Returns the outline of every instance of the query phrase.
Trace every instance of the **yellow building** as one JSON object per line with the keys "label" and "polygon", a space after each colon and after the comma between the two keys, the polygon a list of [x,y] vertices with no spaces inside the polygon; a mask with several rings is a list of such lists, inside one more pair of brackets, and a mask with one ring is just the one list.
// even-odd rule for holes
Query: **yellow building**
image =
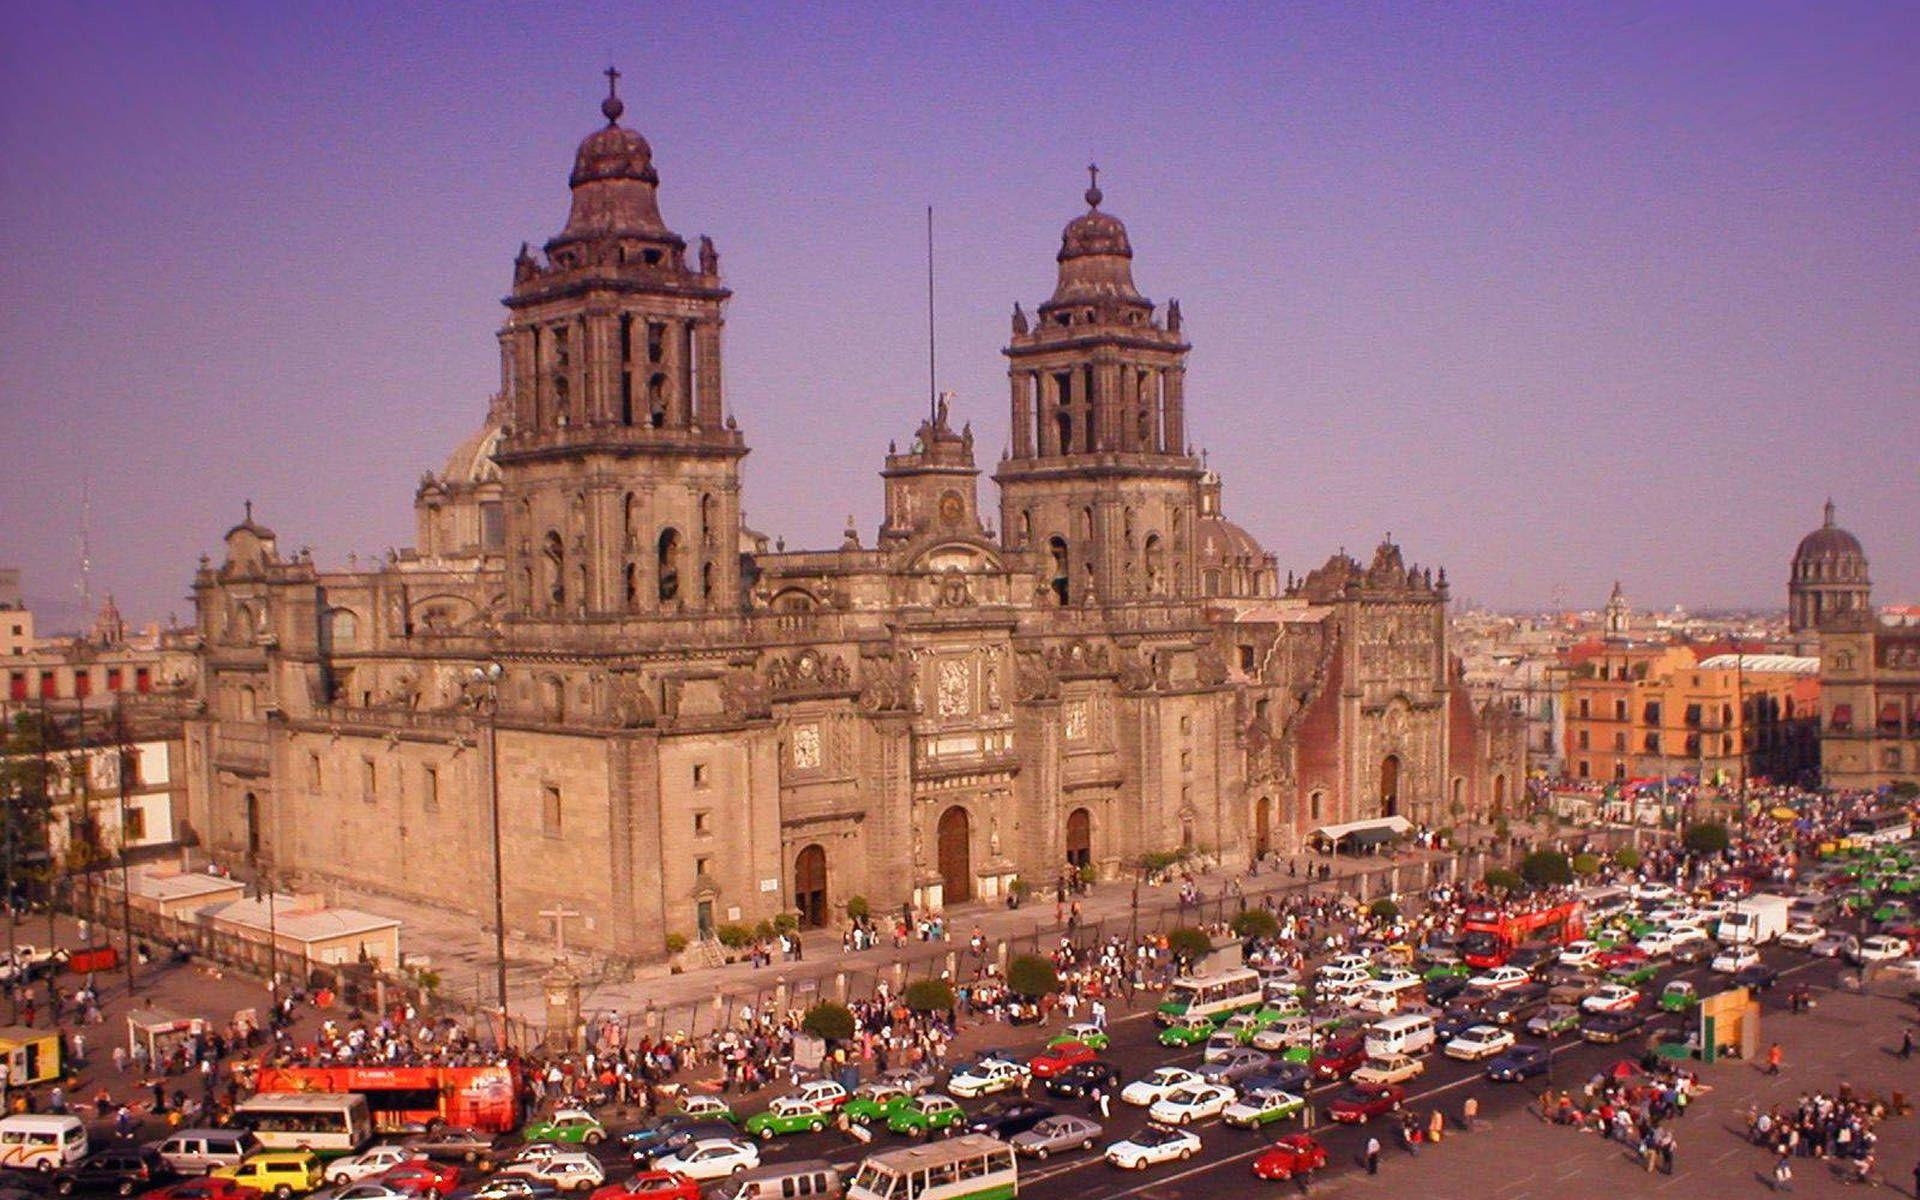
{"label": "yellow building", "polygon": [[1572,778],[1616,781],[1687,774],[1707,782],[1739,784],[1759,779],[1797,779],[1817,765],[1818,660],[1794,656],[1732,653],[1706,655],[1690,645],[1611,642],[1574,647],[1567,701],[1567,763]]}

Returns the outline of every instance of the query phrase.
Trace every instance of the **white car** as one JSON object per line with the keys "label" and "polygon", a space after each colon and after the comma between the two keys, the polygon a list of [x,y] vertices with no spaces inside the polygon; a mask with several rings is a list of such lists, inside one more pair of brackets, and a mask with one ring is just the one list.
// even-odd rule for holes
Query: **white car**
{"label": "white car", "polygon": [[1024,1065],[1001,1059],[989,1058],[972,1063],[955,1070],[950,1077],[947,1090],[956,1097],[969,1098],[1022,1088],[1028,1076],[1028,1069]]}
{"label": "white car", "polygon": [[1315,986],[1323,991],[1363,986],[1371,977],[1366,970],[1359,968],[1330,965],[1320,969],[1315,976]]}
{"label": "white car", "polygon": [[803,1101],[825,1110],[835,1110],[848,1099],[848,1092],[840,1083],[830,1080],[819,1079],[805,1082],[786,1098]]}
{"label": "white car", "polygon": [[1143,1107],[1148,1107],[1175,1091],[1185,1087],[1203,1085],[1206,1081],[1193,1071],[1176,1067],[1163,1067],[1155,1070],[1146,1077],[1129,1083],[1121,1092],[1122,1102]]}
{"label": "white car", "polygon": [[1314,1030],[1311,1018],[1303,1015],[1296,1015],[1282,1018],[1256,1033],[1251,1040],[1251,1045],[1257,1049],[1270,1052],[1282,1051],[1311,1042]]}
{"label": "white car", "polygon": [[583,1151],[569,1150],[540,1158],[516,1163],[502,1173],[521,1176],[549,1184],[559,1191],[589,1191],[606,1183],[603,1165],[593,1156]]}
{"label": "white car", "polygon": [[1727,948],[1723,950],[1711,960],[1710,969],[1715,972],[1733,974],[1747,967],[1761,964],[1761,954],[1751,946],[1742,945]]}
{"label": "white car", "polygon": [[1705,929],[1698,925],[1688,923],[1669,926],[1666,930],[1672,940],[1672,947],[1676,950],[1685,945],[1704,943],[1712,941]]}
{"label": "white car", "polygon": [[1469,1061],[1494,1057],[1512,1047],[1517,1041],[1515,1034],[1508,1029],[1493,1025],[1476,1025],[1465,1030],[1448,1041],[1443,1048],[1443,1052],[1447,1057]]}
{"label": "white car", "polygon": [[711,1138],[690,1143],[676,1152],[657,1159],[652,1165],[654,1169],[680,1172],[697,1181],[705,1181],[725,1178],[760,1165],[759,1149],[751,1142],[727,1138]]}
{"label": "white car", "polygon": [[1105,1158],[1112,1165],[1123,1169],[1140,1170],[1154,1164],[1190,1158],[1202,1148],[1200,1138],[1191,1131],[1150,1123],[1140,1131],[1121,1141],[1111,1144],[1105,1152]]}
{"label": "white car", "polygon": [[1355,970],[1364,975],[1370,973],[1373,967],[1373,959],[1368,955],[1355,952],[1346,952],[1329,961],[1328,967]]}
{"label": "white car", "polygon": [[1376,1084],[1382,1086],[1407,1082],[1424,1073],[1425,1065],[1423,1061],[1406,1055],[1390,1055],[1382,1057],[1371,1057],[1350,1074],[1350,1082],[1357,1084]]}
{"label": "white car", "polygon": [[1156,1101],[1149,1109],[1149,1120],[1175,1125],[1185,1125],[1197,1120],[1219,1115],[1238,1098],[1235,1090],[1223,1085],[1203,1084],[1179,1089]]}
{"label": "white car", "polygon": [[1782,946],[1794,949],[1808,950],[1827,933],[1820,925],[1806,922],[1796,922],[1791,924],[1781,933],[1777,939]]}
{"label": "white car", "polygon": [[1581,1010],[1592,1013],[1627,1011],[1637,1006],[1642,998],[1637,989],[1617,984],[1607,984],[1581,1000]]}
{"label": "white car", "polygon": [[1864,964],[1889,962],[1907,957],[1910,951],[1905,939],[1892,935],[1878,934],[1863,939],[1856,954],[1858,961]]}
{"label": "white car", "polygon": [[423,1157],[415,1152],[399,1146],[384,1145],[373,1147],[363,1152],[335,1159],[325,1165],[325,1176],[331,1184],[340,1185],[368,1178],[399,1164]]}
{"label": "white car", "polygon": [[1654,928],[1643,935],[1635,944],[1636,948],[1651,958],[1665,957],[1670,955],[1676,943],[1671,932],[1662,928]]}
{"label": "white car", "polygon": [[1582,939],[1568,943],[1561,949],[1559,963],[1578,969],[1585,969],[1593,965],[1600,951],[1598,945],[1591,941]]}
{"label": "white car", "polygon": [[1472,976],[1468,980],[1468,986],[1496,990],[1504,990],[1519,987],[1531,981],[1531,977],[1528,972],[1520,968],[1511,966],[1500,966]]}
{"label": "white car", "polygon": [[1422,977],[1407,967],[1396,967],[1383,968],[1375,978],[1375,982],[1385,986],[1400,987],[1412,987],[1422,983]]}
{"label": "white car", "polygon": [[1630,886],[1629,893],[1635,900],[1649,900],[1660,901],[1673,898],[1676,894],[1675,889],[1669,885],[1656,882],[1638,882]]}

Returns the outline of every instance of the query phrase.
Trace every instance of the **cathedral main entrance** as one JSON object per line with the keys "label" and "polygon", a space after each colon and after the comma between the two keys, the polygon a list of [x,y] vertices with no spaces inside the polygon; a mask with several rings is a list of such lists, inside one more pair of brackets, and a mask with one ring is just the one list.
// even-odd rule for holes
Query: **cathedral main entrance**
{"label": "cathedral main entrance", "polygon": [[1390,817],[1398,815],[1400,772],[1401,763],[1398,755],[1388,755],[1382,761],[1380,771],[1380,794],[1381,816]]}
{"label": "cathedral main entrance", "polygon": [[1076,868],[1088,866],[1092,862],[1091,847],[1091,812],[1085,808],[1076,808],[1068,817],[1066,828],[1066,860]]}
{"label": "cathedral main entrance", "polygon": [[796,857],[794,869],[794,904],[802,927],[813,928],[823,926],[827,920],[827,866],[826,853],[819,844],[806,846]]}
{"label": "cathedral main entrance", "polygon": [[964,902],[973,898],[973,882],[970,853],[970,820],[966,809],[957,805],[948,809],[940,818],[937,829],[937,860],[943,884],[944,902],[948,904]]}

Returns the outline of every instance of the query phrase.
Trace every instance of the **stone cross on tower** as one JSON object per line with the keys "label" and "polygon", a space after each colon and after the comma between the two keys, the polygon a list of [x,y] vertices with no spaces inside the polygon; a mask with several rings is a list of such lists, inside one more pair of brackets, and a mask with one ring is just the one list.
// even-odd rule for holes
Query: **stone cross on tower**
{"label": "stone cross on tower", "polygon": [[537,915],[552,920],[554,924],[555,948],[556,959],[565,957],[565,923],[570,919],[584,915],[577,911],[568,909],[562,902],[553,908],[539,911]]}

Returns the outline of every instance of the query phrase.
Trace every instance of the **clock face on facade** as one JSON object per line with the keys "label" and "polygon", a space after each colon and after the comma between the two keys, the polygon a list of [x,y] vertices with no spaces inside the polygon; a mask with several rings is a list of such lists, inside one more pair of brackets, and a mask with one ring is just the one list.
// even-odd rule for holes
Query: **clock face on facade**
{"label": "clock face on facade", "polygon": [[949,492],[943,495],[940,501],[939,508],[940,515],[943,521],[949,524],[958,524],[965,515],[965,503],[957,493]]}

